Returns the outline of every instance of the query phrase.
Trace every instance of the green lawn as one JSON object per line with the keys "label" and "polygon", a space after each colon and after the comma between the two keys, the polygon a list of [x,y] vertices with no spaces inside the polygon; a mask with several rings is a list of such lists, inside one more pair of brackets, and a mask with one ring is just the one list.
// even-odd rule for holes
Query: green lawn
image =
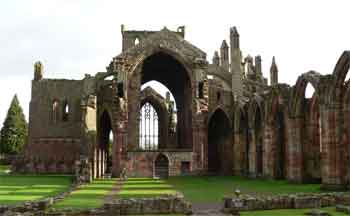
{"label": "green lawn", "polygon": [[53,196],[67,190],[72,182],[72,177],[70,176],[39,175],[8,175],[0,174],[0,204],[10,204],[8,205],[16,204],[21,202],[42,199],[48,197]]}
{"label": "green lawn", "polygon": [[[279,215],[288,216],[305,216],[305,213],[311,211],[310,209],[287,209],[285,210],[274,210],[258,211],[244,212],[240,212],[242,216],[281,216]],[[332,215],[333,216],[344,216],[348,214],[340,213],[335,211],[335,208],[325,208],[321,210],[323,210],[326,211]]]}
{"label": "green lawn", "polygon": [[10,170],[10,166],[6,165],[0,165],[0,175],[7,174]]}
{"label": "green lawn", "polygon": [[123,198],[141,198],[154,197],[163,195],[168,194],[173,194],[177,193],[173,186],[169,184],[166,180],[155,179],[149,178],[129,178],[125,183],[124,181],[122,188],[118,194],[118,197]]}
{"label": "green lawn", "polygon": [[58,209],[62,208],[83,209],[96,208],[102,206],[104,201],[105,196],[113,187],[116,182],[116,179],[105,179],[101,180],[97,179],[90,184],[84,185],[75,191],[74,191],[67,197],[63,200],[53,205],[53,207]]}
{"label": "green lawn", "polygon": [[225,195],[231,195],[235,189],[240,189],[243,194],[256,194],[263,195],[284,194],[304,192],[320,192],[320,185],[316,184],[291,184],[286,181],[278,180],[252,180],[241,177],[227,176],[212,176],[208,177],[200,176],[187,176],[185,177],[172,177],[167,180],[166,183],[174,186],[175,189],[183,193],[186,199],[192,202],[202,203],[213,202],[220,202]]}

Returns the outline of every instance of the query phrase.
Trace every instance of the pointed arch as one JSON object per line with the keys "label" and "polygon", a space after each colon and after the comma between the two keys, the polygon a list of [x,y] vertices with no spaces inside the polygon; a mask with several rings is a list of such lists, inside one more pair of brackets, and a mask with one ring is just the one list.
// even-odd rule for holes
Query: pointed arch
{"label": "pointed arch", "polygon": [[303,108],[302,108],[305,101],[305,94],[306,88],[309,82],[312,85],[315,90],[315,94],[319,94],[320,90],[319,89],[319,85],[321,77],[321,74],[317,72],[313,71],[308,71],[310,72],[305,73],[298,77],[298,78],[295,85],[294,84],[290,105],[291,116],[299,116],[303,114]]}
{"label": "pointed arch", "polygon": [[350,67],[350,51],[344,51],[338,60],[338,61],[333,71],[334,80],[333,91],[336,100],[339,101],[341,96],[341,91],[344,85],[345,79]]}
{"label": "pointed arch", "polygon": [[154,177],[158,178],[162,178],[162,179],[170,177],[169,176],[169,169],[170,161],[167,155],[161,153],[157,155],[154,161]]}
{"label": "pointed arch", "polygon": [[226,113],[220,107],[213,112],[208,122],[208,171],[213,172],[218,174],[222,174],[231,175],[233,168],[233,149],[231,131],[230,120]]}

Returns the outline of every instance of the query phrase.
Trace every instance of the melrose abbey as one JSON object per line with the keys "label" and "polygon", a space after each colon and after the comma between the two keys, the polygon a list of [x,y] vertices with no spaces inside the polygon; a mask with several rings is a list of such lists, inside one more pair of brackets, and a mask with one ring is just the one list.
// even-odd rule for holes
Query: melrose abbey
{"label": "melrose abbey", "polygon": [[[239,34],[236,27],[230,28],[229,41],[223,41],[219,52],[215,52],[211,64],[207,59],[206,53],[185,40],[185,26],[174,31],[164,28],[159,31],[143,31],[127,30],[122,24],[122,52],[111,59],[104,72],[98,72],[94,75],[86,75],[81,80],[45,79],[41,62],[35,63],[30,105],[29,124],[29,137],[23,153],[14,163],[15,170],[21,172],[52,173],[74,173],[78,162],[84,160],[89,177],[98,177],[106,175],[118,176],[124,172],[133,177],[164,177],[182,175],[238,175],[252,178],[281,179],[299,183],[320,182],[325,189],[344,188],[350,185],[350,82],[345,79],[350,66],[350,51],[343,52],[335,66],[334,70],[325,75],[312,71],[301,73],[294,86],[278,82],[278,66],[273,58],[270,69],[270,84],[263,75],[260,56],[242,56]],[[164,95],[151,86],[144,86],[152,80],[168,88]],[[308,83],[316,90],[311,98],[304,97]]]}

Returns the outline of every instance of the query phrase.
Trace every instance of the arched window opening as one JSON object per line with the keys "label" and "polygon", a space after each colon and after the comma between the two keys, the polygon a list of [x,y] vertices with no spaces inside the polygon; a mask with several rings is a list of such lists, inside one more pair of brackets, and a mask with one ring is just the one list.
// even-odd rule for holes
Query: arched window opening
{"label": "arched window opening", "polygon": [[198,96],[200,99],[204,98],[204,83],[203,82],[199,82],[198,85]]}
{"label": "arched window opening", "polygon": [[348,71],[345,78],[345,83],[349,82],[350,80],[350,73]]}
{"label": "arched window opening", "polygon": [[68,102],[65,102],[63,108],[63,114],[62,119],[63,121],[67,121],[69,120],[70,108]]}
{"label": "arched window opening", "polygon": [[305,94],[305,98],[308,99],[313,97],[315,90],[313,86],[311,85],[313,84],[308,83],[306,87]]}
{"label": "arched window opening", "polygon": [[135,46],[139,44],[140,42],[139,38],[137,36],[134,41],[134,44]]}
{"label": "arched window opening", "polygon": [[147,82],[142,85],[141,87],[141,91],[147,88],[147,87],[151,87],[153,89],[160,95],[168,100],[173,103],[173,106],[175,110],[177,109],[177,105],[173,95],[171,91],[163,84],[157,81],[153,80],[148,82]]}
{"label": "arched window opening", "polygon": [[95,179],[101,177],[105,175],[110,175],[114,169],[119,168],[117,167],[112,168],[112,159],[116,152],[113,152],[114,134],[113,134],[111,118],[107,110],[105,110],[100,116],[98,121],[97,140],[98,143],[94,151],[94,160],[93,164],[94,168],[93,170]]}
{"label": "arched window opening", "polygon": [[54,100],[52,106],[52,117],[53,123],[57,123],[58,117],[58,112],[59,102],[56,100]]}
{"label": "arched window opening", "polygon": [[158,115],[156,111],[152,105],[150,103],[146,102],[142,107],[140,111],[139,132],[139,147],[144,150],[156,150],[158,149],[159,139],[159,128]]}
{"label": "arched window opening", "polygon": [[221,92],[219,90],[217,93],[217,101],[220,102],[221,98]]}
{"label": "arched window opening", "polygon": [[124,96],[124,87],[123,83],[118,83],[117,86],[117,93],[119,98],[123,98]]}

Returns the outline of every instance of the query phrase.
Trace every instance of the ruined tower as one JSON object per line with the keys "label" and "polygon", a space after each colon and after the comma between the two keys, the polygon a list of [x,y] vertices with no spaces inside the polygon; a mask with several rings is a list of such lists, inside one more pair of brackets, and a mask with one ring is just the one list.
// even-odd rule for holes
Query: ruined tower
{"label": "ruined tower", "polygon": [[239,42],[239,35],[237,30],[235,26],[230,29],[230,37],[231,57],[231,63],[232,83],[232,90],[236,96],[242,96],[243,87],[242,82],[242,78],[241,57],[241,52]]}
{"label": "ruined tower", "polygon": [[221,66],[227,70],[228,72],[229,70],[229,48],[226,42],[226,40],[223,40],[220,50],[221,60]]}
{"label": "ruined tower", "polygon": [[270,69],[270,85],[273,86],[277,84],[278,84],[278,69],[275,61],[275,57],[272,58],[272,63]]}

